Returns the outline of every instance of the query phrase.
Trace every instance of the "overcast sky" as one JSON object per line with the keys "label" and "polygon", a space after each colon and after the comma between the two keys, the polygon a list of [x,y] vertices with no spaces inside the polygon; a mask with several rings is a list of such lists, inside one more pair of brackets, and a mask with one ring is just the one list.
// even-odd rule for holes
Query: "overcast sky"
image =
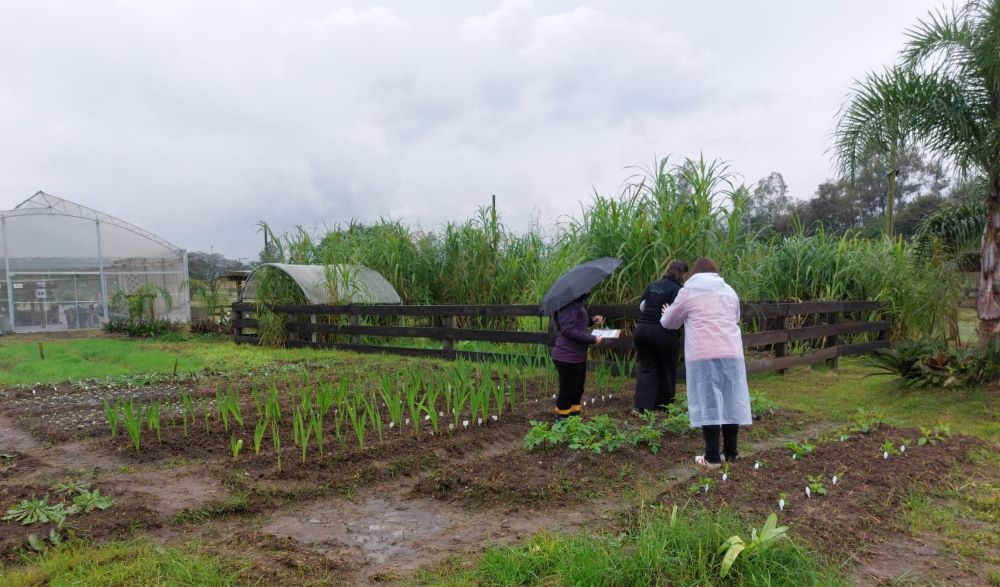
{"label": "overcast sky", "polygon": [[655,156],[723,158],[750,184],[776,170],[784,175],[794,198],[806,198],[833,172],[827,150],[836,112],[853,79],[894,60],[908,26],[946,2],[925,0],[749,1],[484,0],[356,2],[260,1],[0,0],[0,209],[9,209],[40,189],[133,222],[188,250],[214,250],[232,257],[255,257],[263,244],[255,223],[264,219],[279,231],[390,217],[429,229],[469,216],[496,193],[501,217],[516,230],[578,212],[593,192],[616,193],[632,164],[651,164]]}

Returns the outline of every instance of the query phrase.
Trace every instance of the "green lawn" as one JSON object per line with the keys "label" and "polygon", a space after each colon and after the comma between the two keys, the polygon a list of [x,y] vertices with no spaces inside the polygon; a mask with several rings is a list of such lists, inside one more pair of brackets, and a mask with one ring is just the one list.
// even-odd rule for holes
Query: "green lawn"
{"label": "green lawn", "polygon": [[895,422],[905,426],[927,426],[941,422],[948,424],[953,432],[977,436],[1000,443],[1000,389],[983,387],[965,388],[913,388],[904,386],[899,378],[884,375],[870,376],[873,371],[864,366],[861,358],[841,359],[840,368],[833,370],[820,366],[791,369],[783,375],[773,373],[750,376],[750,389],[761,392],[780,405],[837,421],[848,421],[859,407],[881,411]]}
{"label": "green lawn", "polygon": [[40,357],[38,340],[21,340],[16,336],[0,338],[0,385],[29,384],[44,382],[51,383],[134,374],[161,373],[172,373],[176,360],[178,374],[197,372],[207,369],[219,371],[235,371],[259,368],[277,362],[285,362],[327,359],[343,355],[337,351],[327,350],[262,348],[249,345],[236,345],[226,339],[193,337],[151,342],[102,337],[43,341],[44,360]]}

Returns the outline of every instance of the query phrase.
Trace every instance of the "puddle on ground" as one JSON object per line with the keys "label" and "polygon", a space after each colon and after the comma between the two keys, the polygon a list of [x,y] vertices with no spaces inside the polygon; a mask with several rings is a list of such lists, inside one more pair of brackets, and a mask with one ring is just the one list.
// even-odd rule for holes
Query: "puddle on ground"
{"label": "puddle on ground", "polygon": [[401,491],[390,495],[373,493],[350,502],[342,498],[330,498],[304,504],[278,512],[265,523],[263,530],[278,537],[289,537],[334,558],[362,558],[368,573],[389,571],[408,572],[461,552],[479,550],[491,543],[508,542],[524,538],[544,529],[557,527],[564,532],[601,516],[604,508],[593,504],[581,509],[519,509],[505,510],[497,508],[470,510],[458,505],[422,497],[410,497]]}

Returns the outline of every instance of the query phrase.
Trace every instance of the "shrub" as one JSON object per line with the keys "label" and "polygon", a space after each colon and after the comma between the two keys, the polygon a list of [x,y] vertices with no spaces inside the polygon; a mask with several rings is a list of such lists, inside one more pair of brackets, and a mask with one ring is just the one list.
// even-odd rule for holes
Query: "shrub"
{"label": "shrub", "polygon": [[104,330],[109,333],[120,334],[132,338],[154,338],[168,334],[180,332],[183,328],[182,324],[165,319],[147,319],[139,320],[113,319],[104,325]]}

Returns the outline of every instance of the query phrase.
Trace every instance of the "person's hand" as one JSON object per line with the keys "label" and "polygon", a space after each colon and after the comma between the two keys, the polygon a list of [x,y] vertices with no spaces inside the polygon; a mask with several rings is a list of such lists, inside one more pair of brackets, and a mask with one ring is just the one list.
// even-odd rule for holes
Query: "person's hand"
{"label": "person's hand", "polygon": [[661,315],[666,312],[669,307],[669,304],[665,303],[664,303],[661,309]]}
{"label": "person's hand", "polygon": [[603,338],[602,336],[595,336],[596,340],[594,344],[595,344],[595,346],[600,344]]}
{"label": "person's hand", "polygon": [[598,326],[603,326],[604,322],[604,317],[601,315],[594,315],[593,320],[594,324]]}

